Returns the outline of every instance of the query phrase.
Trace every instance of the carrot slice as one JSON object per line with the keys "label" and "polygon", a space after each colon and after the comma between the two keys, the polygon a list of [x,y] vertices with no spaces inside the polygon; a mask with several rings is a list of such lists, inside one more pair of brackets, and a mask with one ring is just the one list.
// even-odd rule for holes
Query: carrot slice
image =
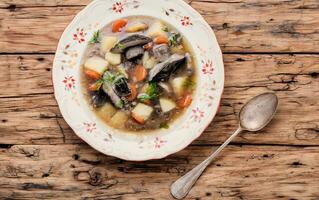
{"label": "carrot slice", "polygon": [[92,70],[86,69],[85,68],[84,72],[87,77],[91,79],[96,80],[100,79],[101,75],[98,73]]}
{"label": "carrot slice", "polygon": [[89,88],[88,87],[89,91],[95,92],[93,91],[98,91],[101,87],[102,86],[102,82],[98,82],[94,83],[88,86],[90,87]]}
{"label": "carrot slice", "polygon": [[134,80],[138,82],[140,82],[144,80],[145,80],[145,79],[147,76],[147,70],[141,65],[137,65],[133,71],[132,75]]}
{"label": "carrot slice", "polygon": [[143,46],[144,49],[148,51],[152,49],[153,47],[153,43],[151,42]]}
{"label": "carrot slice", "polygon": [[122,28],[126,26],[128,22],[128,20],[126,19],[122,19],[115,21],[112,26],[112,32],[120,32]]}
{"label": "carrot slice", "polygon": [[130,101],[134,101],[136,99],[137,95],[137,91],[136,84],[132,84],[130,83],[128,84],[130,89],[131,89],[131,95],[127,97],[127,100]]}
{"label": "carrot slice", "polygon": [[169,42],[167,37],[165,36],[159,36],[155,38],[154,39],[154,43],[157,44],[168,44],[168,42]]}
{"label": "carrot slice", "polygon": [[177,104],[179,108],[185,108],[191,105],[192,101],[192,95],[188,94],[185,95],[177,101]]}
{"label": "carrot slice", "polygon": [[132,117],[140,124],[144,124],[145,122],[143,118],[134,114],[135,113],[132,113]]}

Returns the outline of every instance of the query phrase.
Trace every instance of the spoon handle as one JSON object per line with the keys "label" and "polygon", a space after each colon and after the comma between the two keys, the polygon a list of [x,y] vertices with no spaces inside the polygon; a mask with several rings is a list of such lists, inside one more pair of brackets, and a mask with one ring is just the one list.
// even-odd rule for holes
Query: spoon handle
{"label": "spoon handle", "polygon": [[209,165],[213,160],[214,158],[218,156],[221,151],[242,131],[242,128],[239,127],[219,148],[210,156],[209,157],[186,174],[173,183],[171,187],[171,194],[177,199],[183,199],[189,192],[195,183],[204,171]]}

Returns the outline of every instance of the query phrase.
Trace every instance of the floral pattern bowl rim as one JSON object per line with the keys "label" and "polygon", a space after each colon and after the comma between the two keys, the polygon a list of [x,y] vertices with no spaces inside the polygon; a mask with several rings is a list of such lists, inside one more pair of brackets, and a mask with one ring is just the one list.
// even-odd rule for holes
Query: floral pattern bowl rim
{"label": "floral pattern bowl rim", "polygon": [[[77,135],[95,149],[105,154],[126,160],[135,161],[142,161],[154,159],[160,159],[177,152],[185,148],[202,134],[217,113],[224,87],[224,68],[221,50],[213,31],[199,13],[182,0],[159,0],[155,1],[143,0],[95,0],[79,12],[63,33],[58,45],[53,65],[53,81],[55,96],[62,114],[65,120]],[[118,18],[140,15],[154,17],[174,26],[189,42],[196,59],[198,78],[193,102],[182,117],[174,122],[168,130],[160,130],[141,135],[126,133],[109,127],[99,120],[90,109],[85,99],[82,90],[80,78],[81,55],[83,54],[88,42],[95,32]]]}

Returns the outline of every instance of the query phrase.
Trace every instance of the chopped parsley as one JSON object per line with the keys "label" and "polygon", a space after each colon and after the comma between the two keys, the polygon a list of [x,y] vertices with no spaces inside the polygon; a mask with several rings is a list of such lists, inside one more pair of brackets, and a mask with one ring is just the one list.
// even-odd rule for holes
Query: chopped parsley
{"label": "chopped parsley", "polygon": [[122,108],[123,108],[124,104],[125,103],[121,100],[119,101],[117,101],[115,105],[117,106],[115,107]]}
{"label": "chopped parsley", "polygon": [[169,129],[169,124],[165,122],[160,124],[160,128],[165,129]]}
{"label": "chopped parsley", "polygon": [[99,79],[99,80],[95,82],[96,87],[96,91],[100,90],[100,89],[102,86],[104,82],[103,79]]}
{"label": "chopped parsley", "polygon": [[142,93],[138,95],[138,99],[142,101],[153,100],[159,97],[158,88],[156,84],[157,83],[150,82],[147,87],[145,93]]}
{"label": "chopped parsley", "polygon": [[107,70],[104,74],[102,79],[101,80],[102,82],[106,82],[110,84],[114,84],[115,83],[119,80],[123,78],[125,78],[125,76],[121,73],[120,72],[115,74],[112,73],[108,71]]}
{"label": "chopped parsley", "polygon": [[119,43],[116,45],[116,49],[117,48],[121,50],[125,49],[125,45],[121,44],[123,43]]}
{"label": "chopped parsley", "polygon": [[188,77],[185,82],[183,86],[185,87],[183,88],[190,89],[194,89],[196,85],[196,83],[191,79],[193,78]]}
{"label": "chopped parsley", "polygon": [[180,33],[174,33],[174,32],[170,34],[169,39],[169,45],[172,46],[176,46],[180,45],[181,41],[182,41],[182,37]]}
{"label": "chopped parsley", "polygon": [[108,71],[106,71],[103,76],[103,81],[105,81],[111,84],[111,82],[112,84],[115,79],[117,77],[115,76],[111,73]]}
{"label": "chopped parsley", "polygon": [[151,98],[148,94],[144,93],[140,93],[142,94],[139,94],[137,98],[143,102],[151,99]]}
{"label": "chopped parsley", "polygon": [[95,32],[94,33],[92,39],[90,41],[91,44],[100,43],[100,31],[99,30]]}
{"label": "chopped parsley", "polygon": [[168,27],[164,27],[162,30],[165,32],[169,32],[169,31]]}

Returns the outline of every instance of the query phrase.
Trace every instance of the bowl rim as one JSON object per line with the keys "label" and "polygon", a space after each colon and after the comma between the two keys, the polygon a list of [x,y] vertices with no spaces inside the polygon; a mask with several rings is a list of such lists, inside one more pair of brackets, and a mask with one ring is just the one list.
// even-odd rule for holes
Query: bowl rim
{"label": "bowl rim", "polygon": [[[198,135],[188,142],[187,142],[179,148],[173,148],[169,151],[167,151],[163,154],[158,154],[160,155],[155,154],[150,158],[140,159],[130,158],[122,156],[119,154],[110,153],[106,154],[98,148],[92,142],[87,140],[79,134],[78,134],[76,129],[69,123],[66,117],[64,110],[62,110],[62,103],[60,103],[58,94],[57,89],[57,84],[56,79],[54,79],[56,71],[53,67],[52,74],[52,79],[54,91],[54,96],[57,103],[62,116],[74,133],[86,143],[94,149],[101,153],[105,155],[116,157],[125,160],[130,161],[141,162],[149,160],[153,160],[165,158],[170,155],[174,154],[184,149],[201,136],[203,133],[211,123],[215,117],[218,112],[224,90],[225,82],[225,72],[222,52],[218,43],[217,44],[216,49],[218,55],[221,59],[221,66],[222,64],[221,73],[223,76],[220,77],[221,89],[218,94],[218,98],[215,99],[219,105],[216,110],[212,116],[205,125],[205,129],[199,133]],[[195,14],[204,26],[205,26],[210,30],[210,34],[213,39],[217,42],[217,39],[212,29],[201,15],[193,8],[183,0],[171,0],[173,1],[177,1]],[[82,14],[86,12],[89,7],[96,2],[102,0],[94,0],[79,12],[75,16],[65,29],[61,35],[59,43],[56,49],[56,53],[59,49],[61,44],[60,45],[61,40],[66,33],[72,25]],[[57,55],[55,55],[53,65],[54,67],[57,60]],[[188,40],[190,45],[192,49],[192,40]],[[142,14],[134,16],[144,16]],[[193,54],[196,54],[195,50]],[[168,129],[167,132],[171,132]],[[157,19],[161,19],[160,17]],[[198,78],[200,77],[198,74]],[[114,21],[115,19],[111,20]],[[129,15],[132,16],[134,15]]]}

